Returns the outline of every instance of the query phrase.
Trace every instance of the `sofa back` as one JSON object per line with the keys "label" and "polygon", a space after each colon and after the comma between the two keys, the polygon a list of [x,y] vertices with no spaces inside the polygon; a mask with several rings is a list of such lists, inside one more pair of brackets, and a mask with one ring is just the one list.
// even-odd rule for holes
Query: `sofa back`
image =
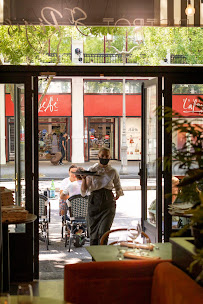
{"label": "sofa back", "polygon": [[185,273],[181,270],[175,266],[170,263],[166,262],[164,263],[160,263],[155,269],[153,278],[151,304],[190,304],[194,303],[195,304],[203,304],[203,288],[199,285]]}
{"label": "sofa back", "polygon": [[162,260],[148,261],[129,260],[129,261],[94,262],[87,263],[71,264],[65,265],[64,274],[64,300],[76,304],[86,303],[91,304],[106,304],[110,303],[112,304],[135,303],[149,304],[151,301],[151,291],[153,274],[157,264],[162,263]]}

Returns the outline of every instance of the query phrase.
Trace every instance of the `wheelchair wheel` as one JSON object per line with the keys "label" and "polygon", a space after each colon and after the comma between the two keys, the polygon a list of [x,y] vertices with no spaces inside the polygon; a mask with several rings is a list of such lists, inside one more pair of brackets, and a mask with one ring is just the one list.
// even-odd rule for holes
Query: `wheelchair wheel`
{"label": "wheelchair wheel", "polygon": [[80,235],[75,235],[74,240],[74,245],[76,248],[81,247],[85,244],[85,237]]}

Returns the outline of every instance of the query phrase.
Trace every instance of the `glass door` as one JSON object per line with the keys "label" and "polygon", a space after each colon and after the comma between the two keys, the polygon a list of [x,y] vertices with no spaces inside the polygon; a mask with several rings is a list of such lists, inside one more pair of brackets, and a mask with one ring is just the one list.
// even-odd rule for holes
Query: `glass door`
{"label": "glass door", "polygon": [[159,154],[161,151],[161,145],[160,143],[161,139],[157,114],[156,115],[156,110],[158,106],[162,99],[159,100],[158,87],[158,79],[154,77],[154,79],[146,81],[142,84],[142,144],[141,165],[141,169],[140,173],[141,177],[142,201],[142,225],[143,229],[150,237],[153,242],[157,242],[161,240],[161,222],[160,215],[162,214],[161,207],[162,209],[161,182],[159,172],[162,172],[158,163]]}
{"label": "glass door", "polygon": [[15,85],[14,86],[14,101],[13,99],[14,107],[14,118],[15,150],[15,179],[14,177],[15,183],[15,199],[16,205],[20,206],[21,205],[25,206],[25,136],[24,132],[25,128],[25,123],[24,108],[25,110],[24,101],[24,87],[23,83],[22,85],[17,84]]}
{"label": "glass door", "polygon": [[[178,190],[177,185],[181,179],[183,179],[187,173],[188,168],[177,163],[175,155],[176,151],[185,147],[185,151],[187,151],[189,160],[190,153],[194,151],[190,144],[195,141],[195,140],[188,130],[189,123],[194,129],[194,131],[203,126],[203,115],[201,98],[203,98],[203,88],[202,79],[197,75],[186,75],[183,77],[175,77],[166,79],[165,84],[166,91],[165,106],[171,108],[176,114],[166,117],[164,123],[167,125],[177,119],[183,123],[183,127],[185,127],[185,132],[179,132],[179,130],[172,130],[170,133],[165,130],[164,151],[164,156],[172,155],[172,160],[171,164],[164,173],[164,240],[168,241],[172,232],[176,232],[189,223],[189,218],[178,216],[173,212],[168,213],[168,206],[172,204],[181,203],[186,201],[185,196],[187,193],[187,202],[193,204],[195,201],[197,193],[193,192],[189,185],[185,188]],[[196,163],[195,160],[191,163],[191,169],[197,168],[198,164]],[[189,228],[185,233],[189,237],[191,232]]]}
{"label": "glass door", "polygon": [[25,111],[24,88],[24,84],[6,83],[8,84],[0,84],[1,90],[0,89],[1,98],[3,102],[2,106],[0,110],[0,118],[2,122],[2,126],[0,132],[1,136],[0,149],[1,152],[0,163],[2,167],[1,172],[1,178],[0,182],[1,186],[5,187],[12,191],[13,191],[13,201],[17,205],[25,204],[25,134],[24,136],[25,128]]}

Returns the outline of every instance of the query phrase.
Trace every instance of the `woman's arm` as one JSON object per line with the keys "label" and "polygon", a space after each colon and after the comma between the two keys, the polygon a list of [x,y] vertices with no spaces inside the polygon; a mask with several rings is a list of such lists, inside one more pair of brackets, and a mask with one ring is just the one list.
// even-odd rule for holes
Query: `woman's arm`
{"label": "woman's arm", "polygon": [[60,199],[65,200],[69,198],[69,191],[70,183],[69,185],[65,187],[62,191],[62,193],[60,190]]}
{"label": "woman's arm", "polygon": [[86,195],[87,189],[88,191],[91,184],[91,179],[86,176],[82,175],[81,174],[82,179],[81,190],[81,195],[84,196]]}
{"label": "woman's arm", "polygon": [[120,178],[118,173],[115,169],[115,176],[113,181],[116,192],[116,196],[115,199],[116,201],[119,197],[124,195],[121,185],[120,180]]}
{"label": "woman's arm", "polygon": [[69,197],[68,193],[66,196],[63,192],[63,190],[60,190],[60,199],[65,200],[67,200]]}

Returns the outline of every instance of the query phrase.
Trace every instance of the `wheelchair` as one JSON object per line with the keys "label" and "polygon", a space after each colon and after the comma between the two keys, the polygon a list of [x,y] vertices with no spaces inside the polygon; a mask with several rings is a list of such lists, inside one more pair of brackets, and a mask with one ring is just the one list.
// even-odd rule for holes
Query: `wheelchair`
{"label": "wheelchair", "polygon": [[49,231],[50,213],[50,203],[48,197],[42,194],[39,194],[39,239],[45,243],[47,251],[49,249],[48,247],[50,242],[49,241]]}
{"label": "wheelchair", "polygon": [[87,223],[86,219],[87,215],[88,200],[88,196],[83,197],[80,195],[74,195],[68,199],[68,205],[67,207],[69,211],[70,219],[67,215],[67,210],[66,208],[65,213],[62,220],[62,224],[65,228],[65,246],[66,248],[68,244],[69,246],[69,251],[70,253],[71,244],[72,244],[76,247],[81,247],[85,244],[86,238],[88,235]]}

